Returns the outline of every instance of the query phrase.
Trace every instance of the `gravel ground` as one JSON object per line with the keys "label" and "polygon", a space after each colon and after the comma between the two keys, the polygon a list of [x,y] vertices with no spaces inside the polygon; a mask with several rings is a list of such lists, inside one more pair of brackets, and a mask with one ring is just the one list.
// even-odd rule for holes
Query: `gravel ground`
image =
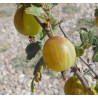
{"label": "gravel ground", "polygon": [[[17,6],[13,6],[13,11],[12,11],[10,16],[6,16],[5,14],[7,13],[4,13],[4,16],[1,12],[1,10],[7,10],[6,5],[8,8],[12,8],[6,4],[5,4],[0,4],[0,94],[6,95],[8,94],[15,95],[26,94],[31,95],[30,86],[32,79],[33,75],[33,71],[32,62],[35,63],[37,58],[35,58],[28,63],[26,63],[25,56],[25,49],[29,42],[28,38],[18,33],[14,27],[13,22],[13,18],[16,7]],[[62,4],[64,3],[60,4],[53,9],[53,16],[59,19],[60,20],[65,17],[66,20],[63,24],[62,22],[62,26],[67,35],[74,44],[77,44],[80,40],[79,36],[79,32],[75,29],[79,28],[79,26],[81,23],[77,25],[79,19],[82,19],[83,17],[88,18],[94,19],[94,9],[96,8],[96,4]],[[35,95],[63,95],[64,93],[63,89],[64,83],[63,79],[62,78],[58,78],[60,77],[60,73],[58,73],[54,72],[54,77],[51,75],[43,73],[42,80],[41,82],[35,84]],[[85,76],[89,82],[89,85],[95,85],[96,83],[96,81],[95,80],[90,77],[92,76],[85,75]],[[86,68],[84,64],[79,59],[78,61],[78,65],[82,70],[82,67]],[[97,63],[92,66],[98,73],[98,63]],[[89,55],[90,59],[91,59],[93,53],[90,47],[89,51],[90,51],[88,55]],[[70,74],[70,71],[69,71],[66,72],[68,78],[69,77],[73,74]],[[61,31],[60,30],[56,33],[54,34],[62,35]],[[91,26],[83,24],[84,28],[86,26],[89,28],[91,28]],[[93,24],[92,29],[93,27],[96,32],[97,30],[96,28]],[[21,58],[23,58],[24,62],[21,63]],[[70,10],[69,6],[72,7]],[[64,9],[65,7],[65,11]],[[32,67],[32,71],[31,69]]]}

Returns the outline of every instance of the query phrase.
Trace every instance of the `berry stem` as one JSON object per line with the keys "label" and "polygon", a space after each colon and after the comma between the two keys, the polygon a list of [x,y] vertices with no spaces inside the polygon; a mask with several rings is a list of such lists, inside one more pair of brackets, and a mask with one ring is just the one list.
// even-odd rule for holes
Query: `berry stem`
{"label": "berry stem", "polygon": [[37,21],[47,34],[50,39],[51,35],[51,31],[50,28],[47,27],[45,23],[43,23],[43,21],[39,18],[35,16],[34,16]]}

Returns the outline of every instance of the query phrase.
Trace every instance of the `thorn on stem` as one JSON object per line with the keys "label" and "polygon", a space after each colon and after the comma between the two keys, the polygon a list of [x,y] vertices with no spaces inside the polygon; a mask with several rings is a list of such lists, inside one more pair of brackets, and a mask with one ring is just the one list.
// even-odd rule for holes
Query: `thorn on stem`
{"label": "thorn on stem", "polygon": [[59,25],[66,20],[65,19],[64,17],[62,20],[53,26],[53,28],[58,25]]}

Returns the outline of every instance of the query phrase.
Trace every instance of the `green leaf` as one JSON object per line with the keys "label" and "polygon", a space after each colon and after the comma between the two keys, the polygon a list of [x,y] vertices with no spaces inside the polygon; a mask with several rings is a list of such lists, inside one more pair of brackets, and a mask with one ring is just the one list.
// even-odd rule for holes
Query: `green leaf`
{"label": "green leaf", "polygon": [[85,51],[85,49],[88,49],[90,47],[89,40],[86,40],[85,42],[81,44],[77,44],[75,47],[76,51],[76,56],[78,57],[83,56],[83,55]]}
{"label": "green leaf", "polygon": [[89,40],[86,40],[82,45],[83,50],[84,49],[88,49],[90,47]]}
{"label": "green leaf", "polygon": [[31,91],[33,95],[34,93],[34,85],[35,87],[34,81],[35,79],[33,77],[31,84]]}
{"label": "green leaf", "polygon": [[98,37],[95,37],[93,43],[93,48],[94,54],[92,58],[93,62],[98,62]]}
{"label": "green leaf", "polygon": [[91,29],[88,33],[89,44],[92,45],[94,40],[94,31],[92,30]]}
{"label": "green leaf", "polygon": [[75,46],[76,51],[80,48],[81,48],[82,43],[81,45],[81,43],[77,44]]}
{"label": "green leaf", "polygon": [[37,42],[39,41],[31,43],[26,47],[26,50],[25,50],[27,54],[27,60],[31,60],[34,56],[35,58],[35,56],[40,49],[41,49],[41,44],[40,46],[41,42]]}
{"label": "green leaf", "polygon": [[98,78],[97,80],[95,89],[98,94]]}
{"label": "green leaf", "polygon": [[98,48],[97,50],[94,54],[92,60],[93,58],[93,62],[98,62]]}
{"label": "green leaf", "polygon": [[87,89],[86,89],[88,94],[91,95],[98,95],[96,91],[93,87],[87,87]]}
{"label": "green leaf", "polygon": [[43,58],[42,56],[36,65],[35,68],[35,69],[33,74],[36,75],[40,68],[43,64],[44,63]]}
{"label": "green leaf", "polygon": [[78,51],[76,53],[76,57],[79,57],[83,55],[85,51],[83,48],[82,48],[78,49]]}
{"label": "green leaf", "polygon": [[42,8],[34,6],[33,4],[31,7],[26,8],[26,10],[25,10],[27,14],[31,14],[35,16],[41,16],[42,11],[43,12]]}
{"label": "green leaf", "polygon": [[80,32],[80,37],[83,44],[88,38],[88,33],[86,31],[82,30]]}
{"label": "green leaf", "polygon": [[93,46],[97,46],[98,44],[98,37],[95,37],[93,42]]}
{"label": "green leaf", "polygon": [[82,45],[83,44],[77,44],[76,46],[75,44],[76,56],[77,57],[78,57],[82,56],[85,51],[82,47],[81,49]]}
{"label": "green leaf", "polygon": [[98,8],[96,8],[95,11],[94,15],[96,16],[94,17],[98,17]]}
{"label": "green leaf", "polygon": [[35,38],[39,40],[43,40],[43,39],[46,35],[46,33],[43,29],[41,32],[36,35],[35,34]]}
{"label": "green leaf", "polygon": [[33,3],[31,4],[37,7],[42,7],[43,5],[43,3]]}

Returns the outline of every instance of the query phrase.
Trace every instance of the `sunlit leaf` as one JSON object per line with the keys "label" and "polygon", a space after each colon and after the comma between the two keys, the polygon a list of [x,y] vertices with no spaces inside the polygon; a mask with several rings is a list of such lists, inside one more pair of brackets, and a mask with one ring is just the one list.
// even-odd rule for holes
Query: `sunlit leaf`
{"label": "sunlit leaf", "polygon": [[31,14],[35,16],[41,16],[42,12],[43,12],[42,8],[34,6],[33,4],[31,7],[26,8],[26,12],[27,14]]}

